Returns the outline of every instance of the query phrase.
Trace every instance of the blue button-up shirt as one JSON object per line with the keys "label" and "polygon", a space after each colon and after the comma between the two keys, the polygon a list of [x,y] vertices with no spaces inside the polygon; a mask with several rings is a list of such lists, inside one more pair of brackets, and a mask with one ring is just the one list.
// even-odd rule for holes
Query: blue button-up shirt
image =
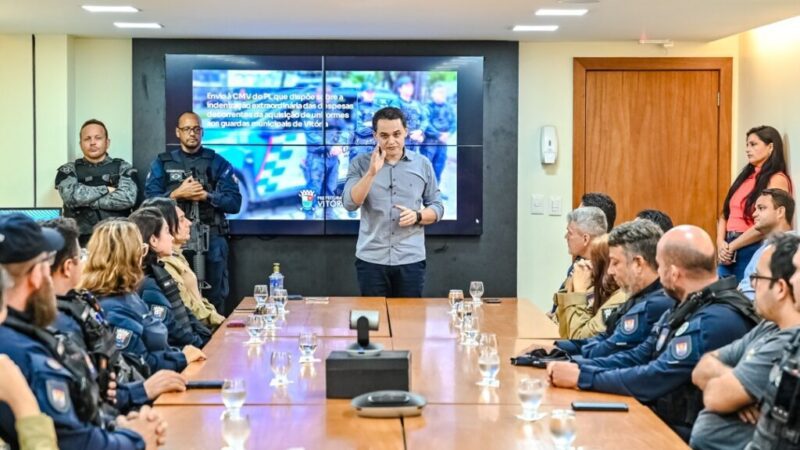
{"label": "blue button-up shirt", "polygon": [[[420,225],[405,227],[399,227],[400,209],[394,206],[399,205],[418,211],[426,207],[431,208],[436,214],[437,221],[443,217],[444,210],[432,165],[428,159],[413,152],[404,151],[404,155],[395,165],[385,164],[376,175],[370,190],[361,206],[361,217],[359,234],[356,251],[357,258],[370,263],[393,266],[413,263],[425,260],[424,227]],[[344,208],[352,212],[360,207],[352,200],[351,189],[368,171],[370,166],[371,153],[366,153],[358,156],[351,161],[342,197]]]}

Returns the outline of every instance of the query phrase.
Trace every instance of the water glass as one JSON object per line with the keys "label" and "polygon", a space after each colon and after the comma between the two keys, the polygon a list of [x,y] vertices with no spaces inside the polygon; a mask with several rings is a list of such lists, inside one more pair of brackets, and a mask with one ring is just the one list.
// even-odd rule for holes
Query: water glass
{"label": "water glass", "polygon": [[274,377],[270,384],[272,386],[281,386],[289,384],[288,375],[291,365],[291,356],[288,352],[274,351],[271,355],[271,367]]}
{"label": "water glass", "polygon": [[251,432],[249,416],[238,414],[234,414],[229,411],[224,411],[221,418],[222,424],[222,437],[229,449],[234,450],[244,449],[244,446]]}
{"label": "water glass", "polygon": [[238,415],[240,410],[244,403],[246,398],[246,390],[245,381],[240,378],[235,378],[233,379],[224,379],[223,386],[221,392],[222,400],[227,412],[228,410],[231,415]]}
{"label": "water glass", "polygon": [[257,307],[262,306],[266,304],[268,299],[269,293],[268,289],[269,289],[268,285],[255,285],[254,290],[254,296],[256,303]]}
{"label": "water glass", "polygon": [[288,299],[288,290],[281,288],[277,288],[273,290],[273,299],[275,304],[277,308],[278,315],[281,316],[289,312],[287,311],[286,306]]}
{"label": "water glass", "polygon": [[560,450],[569,450],[576,437],[575,412],[571,410],[557,409],[552,411],[550,415],[549,426],[550,431],[555,447]]}
{"label": "water glass", "polygon": [[451,307],[450,315],[456,315],[458,310],[459,305],[463,302],[463,290],[454,289],[449,291],[448,300]]}
{"label": "water glass", "polygon": [[479,318],[478,314],[475,314],[474,305],[465,303],[461,305],[462,311],[461,328],[462,344],[470,347],[479,345],[478,339],[479,331]]}
{"label": "water glass", "polygon": [[545,414],[538,414],[538,409],[542,401],[545,387],[543,381],[539,379],[524,377],[519,381],[517,389],[517,394],[523,410],[522,414],[516,417],[525,421],[533,421],[541,419]]}
{"label": "water glass", "polygon": [[246,328],[248,333],[250,337],[248,341],[244,342],[247,344],[258,344],[263,342],[262,340],[264,336],[265,328],[266,327],[265,322],[262,316],[257,314],[252,314],[246,318]]}
{"label": "water glass", "polygon": [[483,379],[476,384],[486,387],[499,387],[500,383],[496,378],[500,368],[500,359],[498,353],[487,348],[487,349],[480,351],[478,362],[480,372]]}
{"label": "water glass", "polygon": [[470,284],[470,294],[472,298],[473,303],[480,304],[481,302],[481,298],[484,293],[484,286],[482,281],[472,281]]}
{"label": "water glass", "polygon": [[480,352],[491,351],[498,354],[498,348],[496,334],[492,333],[485,332],[480,334],[479,342]]}
{"label": "water glass", "polygon": [[320,360],[318,360],[313,357],[318,345],[318,338],[316,334],[312,332],[302,332],[299,337],[299,347],[301,354],[299,361],[301,363],[312,363]]}
{"label": "water glass", "polygon": [[275,303],[266,303],[265,305],[261,306],[256,309],[255,315],[261,316],[264,322],[264,327],[267,332],[275,331],[276,327],[277,311]]}

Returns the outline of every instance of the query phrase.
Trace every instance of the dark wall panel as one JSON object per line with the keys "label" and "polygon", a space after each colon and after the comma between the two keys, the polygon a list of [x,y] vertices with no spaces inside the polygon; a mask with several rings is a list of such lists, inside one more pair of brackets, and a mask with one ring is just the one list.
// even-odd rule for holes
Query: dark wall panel
{"label": "dark wall panel", "polygon": [[[165,99],[165,55],[169,53],[205,54],[324,55],[414,56],[427,55],[484,56],[483,234],[478,237],[427,237],[427,281],[424,296],[446,296],[450,288],[468,289],[470,280],[484,280],[488,296],[516,296],[517,238],[517,170],[518,46],[517,42],[433,41],[391,42],[379,41],[270,41],[248,40],[175,40],[133,39],[133,165],[145,175],[150,164],[165,147],[164,123]],[[232,306],[243,296],[252,294],[252,286],[258,282],[266,282],[273,261],[280,261],[289,292],[310,295],[358,295],[354,265],[355,237],[318,236],[308,237],[245,237],[232,239],[230,267],[231,293],[229,302]]]}

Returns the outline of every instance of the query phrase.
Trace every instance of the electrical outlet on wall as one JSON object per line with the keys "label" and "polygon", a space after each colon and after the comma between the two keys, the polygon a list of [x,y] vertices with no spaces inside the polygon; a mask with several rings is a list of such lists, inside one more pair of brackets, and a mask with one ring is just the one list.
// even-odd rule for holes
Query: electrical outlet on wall
{"label": "electrical outlet on wall", "polygon": [[551,196],[550,199],[549,211],[549,215],[554,216],[558,216],[562,214],[562,196]]}
{"label": "electrical outlet on wall", "polygon": [[546,207],[545,196],[540,194],[532,194],[531,196],[530,213],[534,215],[544,215]]}

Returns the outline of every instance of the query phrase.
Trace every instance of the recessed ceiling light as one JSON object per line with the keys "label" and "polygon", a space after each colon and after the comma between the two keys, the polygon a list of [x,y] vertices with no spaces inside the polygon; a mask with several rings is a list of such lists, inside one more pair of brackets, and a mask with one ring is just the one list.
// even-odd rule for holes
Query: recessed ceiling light
{"label": "recessed ceiling light", "polygon": [[114,26],[118,28],[135,29],[159,29],[164,27],[158,23],[150,23],[142,22],[144,23],[130,22],[114,22]]}
{"label": "recessed ceiling light", "polygon": [[585,15],[589,11],[586,9],[540,9],[536,11],[535,15],[540,16],[581,16]]}
{"label": "recessed ceiling light", "polygon": [[537,31],[555,31],[560,27],[557,25],[517,25],[513,27],[512,31],[518,32]]}
{"label": "recessed ceiling light", "polygon": [[83,5],[82,8],[88,12],[97,13],[135,13],[140,10],[132,6],[113,6],[91,5]]}

